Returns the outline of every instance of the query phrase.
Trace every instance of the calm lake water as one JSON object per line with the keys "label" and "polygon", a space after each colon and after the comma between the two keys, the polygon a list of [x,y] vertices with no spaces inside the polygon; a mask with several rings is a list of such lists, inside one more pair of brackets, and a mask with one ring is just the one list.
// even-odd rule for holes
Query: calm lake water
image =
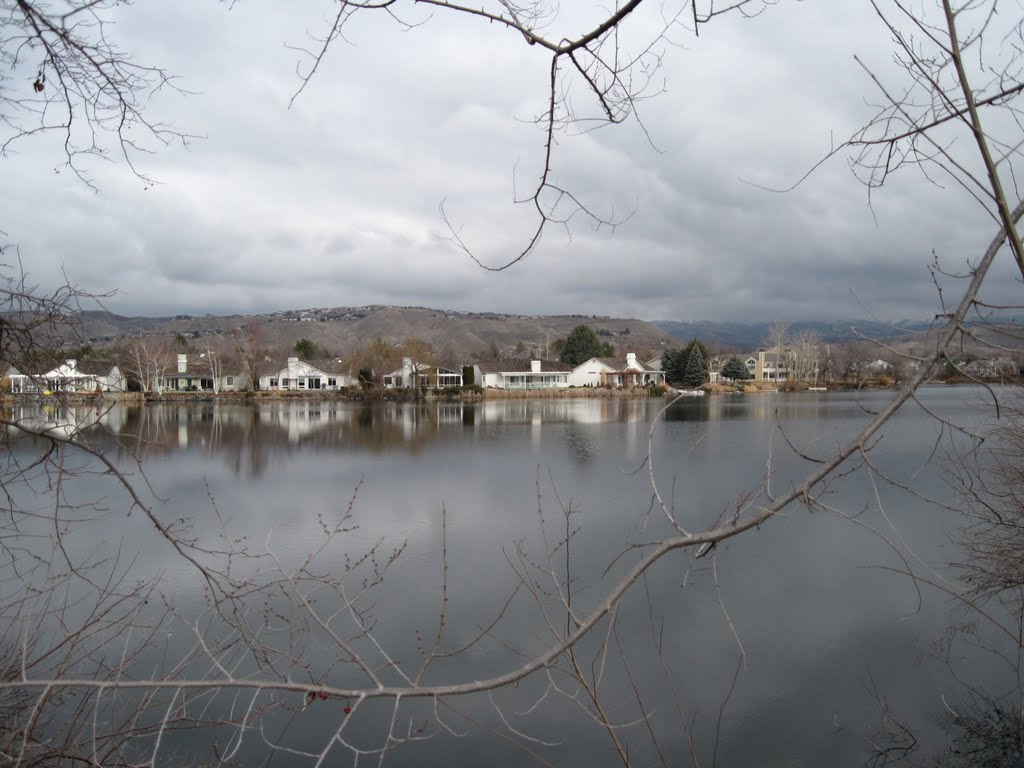
{"label": "calm lake water", "polygon": [[[418,632],[433,641],[441,597],[443,547],[447,546],[447,646],[469,640],[496,615],[519,583],[517,545],[545,563],[539,509],[554,542],[563,537],[570,508],[573,606],[581,612],[596,604],[638,556],[638,546],[668,534],[665,517],[654,509],[647,468],[648,438],[662,400],[548,399],[457,404],[294,402],[116,406],[87,437],[142,481],[162,521],[189,520],[201,541],[236,538],[292,567],[323,541],[322,519],[353,509],[353,527],[330,552],[336,566],[381,540],[383,550],[406,546],[372,596],[375,631],[395,659],[415,667]],[[765,525],[718,546],[712,558],[681,551],[664,558],[626,597],[618,616],[600,691],[602,704],[615,721],[638,764],[703,765],[862,766],[881,725],[879,698],[915,725],[924,742],[942,747],[943,696],[953,702],[962,691],[931,651],[957,613],[941,592],[916,589],[892,543],[934,578],[952,575],[958,514],[897,486],[907,486],[932,499],[950,500],[942,455],[958,436],[912,403],[889,424],[869,455],[876,472],[863,466],[832,481],[821,499],[831,510],[795,505]],[[690,530],[700,530],[743,504],[759,504],[802,477],[813,465],[793,452],[825,457],[890,399],[891,392],[697,397],[675,405],[653,428],[653,469],[662,496]],[[519,741],[554,765],[614,765],[610,737],[583,711],[589,702],[571,703],[549,691],[549,683],[576,690],[566,675],[536,675],[496,695],[452,700],[462,711],[507,733],[501,718],[532,739]],[[126,518],[126,499],[101,476],[77,479],[77,493],[104,499],[98,522],[75,533],[75,546],[91,552],[138,551],[134,576],[161,574],[161,590],[185,618],[203,611],[199,579],[135,514]],[[553,636],[536,604],[521,594],[487,640],[431,671],[433,682],[465,681],[510,670],[523,655],[549,647]],[[538,765],[529,753],[446,711],[462,737],[444,733],[397,749],[386,762],[413,765]],[[268,717],[268,733],[290,748],[320,751],[337,725],[336,702],[319,702],[305,711]],[[973,430],[994,417],[990,395],[972,388],[934,387],[921,393],[929,410]],[[295,754],[271,753],[253,736],[238,753],[249,763],[304,764]],[[579,648],[578,661],[587,671],[601,667],[600,642],[609,637],[606,625]],[[380,736],[386,706],[372,705],[357,712],[368,744]],[[1000,668],[970,659],[958,670],[974,681],[999,680]],[[433,723],[433,713],[412,702],[402,716]],[[329,764],[351,764],[352,754],[337,746]],[[345,683],[345,672],[328,664],[335,683]],[[87,419],[84,408],[64,416]]]}

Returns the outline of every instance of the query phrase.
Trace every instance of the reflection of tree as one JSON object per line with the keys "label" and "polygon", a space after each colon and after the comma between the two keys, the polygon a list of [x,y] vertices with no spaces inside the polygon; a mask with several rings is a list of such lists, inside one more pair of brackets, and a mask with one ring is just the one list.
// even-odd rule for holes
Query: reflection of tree
{"label": "reflection of tree", "polygon": [[593,461],[598,452],[596,442],[593,436],[588,434],[575,425],[569,425],[566,430],[566,444],[570,454],[582,464],[587,464]]}
{"label": "reflection of tree", "polygon": [[[513,400],[468,404],[453,402],[348,402],[308,400],[263,402],[257,404],[196,402],[184,404],[158,403],[118,406],[105,415],[104,422],[114,432],[123,457],[150,458],[178,451],[203,449],[212,457],[223,456],[235,475],[261,476],[273,455],[288,455],[299,446],[319,451],[418,452],[427,449],[447,431],[473,431],[493,424],[586,424],[649,421],[661,403],[657,400],[603,399]],[[592,450],[577,440],[578,456],[592,455]],[[570,434],[584,435],[577,429]]]}
{"label": "reflection of tree", "polygon": [[396,450],[418,453],[436,440],[442,428],[461,429],[465,421],[461,404],[443,403],[396,403],[342,404],[324,401],[304,401],[249,405],[197,402],[184,405],[159,403],[140,406],[122,405],[123,418],[115,433],[124,457],[129,455],[141,460],[177,451],[202,449],[212,457],[222,456],[235,474],[261,475],[274,455],[287,455],[300,447],[324,451],[363,451],[378,453]]}
{"label": "reflection of tree", "polygon": [[688,421],[708,421],[711,411],[711,397],[687,397],[675,403],[665,411],[664,418],[667,422]]}

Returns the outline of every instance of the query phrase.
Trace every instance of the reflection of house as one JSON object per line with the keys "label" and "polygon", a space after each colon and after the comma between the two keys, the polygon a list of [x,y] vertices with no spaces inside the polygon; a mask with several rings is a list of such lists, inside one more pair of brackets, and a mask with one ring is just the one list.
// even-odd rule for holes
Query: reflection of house
{"label": "reflection of house", "polygon": [[514,389],[544,389],[565,388],[569,387],[569,376],[571,369],[563,363],[550,361],[531,360],[529,369],[517,368],[515,362],[485,363],[477,363],[474,367],[476,383],[485,388]]}
{"label": "reflection of house", "polygon": [[573,369],[568,378],[569,384],[573,386],[642,386],[663,383],[666,375],[659,369],[651,369],[637,362],[635,352],[626,354],[625,359],[605,358],[591,358]]}
{"label": "reflection of house", "polygon": [[296,357],[288,357],[285,366],[272,373],[261,376],[259,380],[261,390],[313,391],[322,390],[336,390],[350,386],[352,377],[349,373],[341,371],[342,365],[340,359],[316,361],[317,365],[300,360]]}
{"label": "reflection of house", "polygon": [[443,367],[423,364],[414,361],[408,357],[402,357],[402,367],[383,376],[384,387],[389,389],[398,387],[407,388],[413,387],[438,389],[452,387],[461,387],[463,383],[462,374]]}
{"label": "reflection of house", "polygon": [[45,391],[90,393],[101,392],[123,392],[126,388],[126,380],[117,365],[108,362],[94,361],[80,363],[75,359],[69,359],[52,369],[41,374],[26,374],[11,366],[4,376],[10,381],[12,393],[28,393]]}

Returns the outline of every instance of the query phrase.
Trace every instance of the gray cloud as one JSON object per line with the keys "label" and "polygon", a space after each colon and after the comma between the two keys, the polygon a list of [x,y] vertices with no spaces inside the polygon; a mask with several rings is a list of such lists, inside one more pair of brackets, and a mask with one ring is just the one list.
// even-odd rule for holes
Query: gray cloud
{"label": "gray cloud", "polygon": [[[552,175],[601,215],[621,220],[613,231],[576,216],[566,230],[553,226],[533,255],[507,272],[486,274],[450,243],[438,209],[442,200],[465,241],[484,262],[497,265],[517,253],[533,223],[528,207],[511,204],[537,181],[544,135],[530,120],[544,111],[547,58],[515,36],[475,20],[439,15],[405,33],[384,18],[363,14],[326,57],[316,78],[289,109],[301,55],[283,45],[307,44],[330,8],[317,0],[282,4],[249,0],[231,9],[198,0],[136,5],[120,9],[116,35],[139,60],[167,66],[194,95],[162,94],[152,103],[153,115],[206,138],[139,159],[142,167],[162,182],[148,190],[122,166],[97,162],[89,166],[100,192],[93,194],[68,173],[52,173],[62,156],[55,141],[30,139],[3,161],[4,229],[37,282],[50,285],[63,271],[90,291],[119,290],[106,306],[126,314],[257,311],[306,306],[391,303],[533,313],[594,313],[677,319],[841,318],[874,313],[886,319],[930,317],[937,309],[936,294],[926,269],[933,251],[957,269],[980,253],[995,227],[979,207],[945,178],[942,190],[909,170],[869,197],[839,156],[783,195],[753,186],[787,187],[870,115],[871,83],[851,58],[856,52],[883,77],[895,77],[884,31],[859,2],[775,6],[756,19],[724,18],[706,26],[700,39],[675,29],[662,72],[665,92],[639,105],[645,131],[635,123],[585,133],[581,124],[559,135]],[[992,301],[1009,301],[1018,288],[1008,267],[990,290]],[[631,21],[626,36],[639,41],[658,21],[651,13]],[[595,107],[573,88],[573,106],[585,116]]]}

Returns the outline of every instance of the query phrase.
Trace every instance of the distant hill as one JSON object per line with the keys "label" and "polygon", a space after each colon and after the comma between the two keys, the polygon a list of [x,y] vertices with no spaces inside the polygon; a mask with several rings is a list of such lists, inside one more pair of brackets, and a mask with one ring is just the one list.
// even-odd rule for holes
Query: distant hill
{"label": "distant hill", "polygon": [[[665,331],[678,341],[687,342],[695,337],[700,339],[710,347],[718,346],[739,351],[750,351],[766,345],[769,334],[770,322],[747,323],[720,323],[705,321],[690,322],[668,321],[653,321],[654,325]],[[816,331],[825,343],[841,343],[863,338],[878,339],[889,339],[927,332],[934,326],[930,323],[905,320],[890,324],[873,321],[849,321],[831,322],[792,322],[788,331],[793,334],[803,331]]]}
{"label": "distant hill", "polygon": [[[101,350],[140,337],[172,342],[180,334],[193,348],[251,326],[256,328],[268,348],[282,352],[291,349],[298,340],[305,337],[329,352],[344,357],[376,337],[397,345],[413,337],[429,343],[437,353],[467,361],[495,346],[502,355],[513,355],[518,345],[522,354],[544,355],[548,346],[582,323],[591,326],[603,340],[612,343],[618,351],[657,355],[666,347],[680,346],[696,336],[713,350],[745,352],[764,346],[768,338],[770,322],[738,323],[659,321],[579,315],[550,316],[465,312],[416,307],[374,305],[361,307],[310,308],[259,315],[183,315],[162,318],[126,317],[102,311],[84,312],[84,335],[89,344]],[[792,335],[808,329],[817,332],[825,343],[842,343],[868,338],[909,349],[925,344],[938,324],[907,320],[889,324],[873,321],[850,320],[833,322],[793,322],[789,328]],[[1015,333],[995,335],[991,326],[978,326],[967,343],[988,354],[984,347],[987,339],[1010,348],[1024,347],[1024,328],[1012,318],[1001,320]]]}
{"label": "distant hill", "polygon": [[418,307],[376,306],[315,308],[260,315],[195,316],[183,315],[162,318],[126,317],[99,311],[85,312],[83,336],[95,347],[108,347],[133,338],[148,337],[170,341],[180,334],[194,346],[215,336],[225,336],[251,325],[256,327],[270,348],[289,349],[301,338],[306,338],[335,354],[343,356],[378,337],[395,345],[413,337],[430,343],[437,352],[450,351],[456,356],[466,357],[487,351],[493,343],[503,355],[511,352],[520,344],[539,353],[581,323],[591,326],[601,337],[623,351],[652,350],[656,353],[674,341],[667,332],[643,320],[578,315],[550,316],[458,312]]}

